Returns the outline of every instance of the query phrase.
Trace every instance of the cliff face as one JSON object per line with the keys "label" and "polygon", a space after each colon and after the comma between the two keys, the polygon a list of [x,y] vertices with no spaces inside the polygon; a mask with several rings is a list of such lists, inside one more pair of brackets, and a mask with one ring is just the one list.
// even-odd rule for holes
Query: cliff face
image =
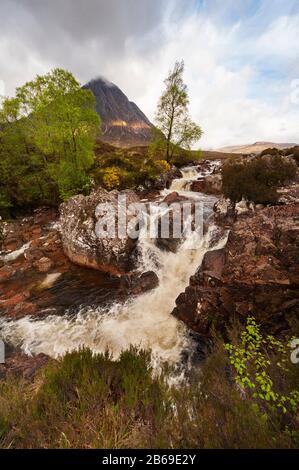
{"label": "cliff face", "polygon": [[252,210],[236,217],[231,225],[227,245],[221,250],[207,252],[201,266],[195,275],[191,277],[189,285],[186,289],[176,300],[176,306],[172,313],[195,331],[210,336],[213,327],[222,332],[229,323],[230,319],[245,319],[248,315],[252,315],[270,332],[274,334],[287,330],[290,323],[295,322],[299,315],[299,298],[298,294],[299,280],[299,270],[298,266],[299,252],[299,206],[298,199],[295,203]]}
{"label": "cliff face", "polygon": [[91,90],[95,96],[96,100],[96,109],[102,120],[102,133],[101,140],[117,146],[126,147],[142,145],[146,145],[151,141],[152,125],[148,119],[135,103],[131,102],[123,92],[114,84],[102,78],[98,78],[87,83],[83,88]]}

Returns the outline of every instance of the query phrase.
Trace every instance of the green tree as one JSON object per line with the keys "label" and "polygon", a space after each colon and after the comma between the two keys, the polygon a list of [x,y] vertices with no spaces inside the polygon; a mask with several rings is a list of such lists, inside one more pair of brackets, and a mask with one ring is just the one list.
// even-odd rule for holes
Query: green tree
{"label": "green tree", "polygon": [[8,199],[12,205],[34,205],[40,203],[51,203],[57,200],[58,196],[63,199],[77,193],[85,190],[89,183],[88,170],[93,165],[95,139],[100,126],[99,118],[95,110],[95,99],[92,92],[82,89],[71,73],[60,69],[55,69],[46,75],[37,77],[16,90],[16,97],[4,99],[0,112],[0,193],[3,200]]}
{"label": "green tree", "polygon": [[188,113],[189,97],[188,99],[187,85],[183,82],[184,62],[176,62],[174,68],[169,74],[165,81],[165,90],[159,100],[156,116],[156,121],[157,127],[160,132],[155,134],[155,139],[158,140],[157,145],[160,146],[164,144],[165,154],[165,159],[170,163],[175,151],[181,148],[189,150],[193,144],[201,137],[202,131],[200,127],[192,121]]}

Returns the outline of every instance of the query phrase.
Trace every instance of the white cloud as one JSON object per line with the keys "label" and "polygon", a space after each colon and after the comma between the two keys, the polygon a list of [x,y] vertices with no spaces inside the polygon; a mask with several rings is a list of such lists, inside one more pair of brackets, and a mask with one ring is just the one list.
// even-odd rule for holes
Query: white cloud
{"label": "white cloud", "polygon": [[[299,45],[294,40],[294,27],[298,18],[279,18],[258,36],[253,38],[244,37],[243,23],[239,22],[232,26],[219,27],[201,14],[195,14],[186,19],[182,24],[164,25],[165,42],[150,58],[142,57],[137,50],[133,54],[134,44],[130,44],[131,55],[128,60],[120,63],[115,73],[115,78],[122,69],[127,71],[118,81],[128,94],[133,97],[149,117],[153,120],[155,107],[161,91],[162,81],[175,60],[184,58],[186,66],[185,79],[188,85],[190,97],[190,110],[193,118],[201,124],[205,134],[199,144],[204,148],[214,148],[231,144],[242,144],[260,140],[299,142],[298,124],[299,120],[299,110],[290,99],[290,80],[267,80],[260,69],[260,62],[266,67],[265,55],[270,54],[270,45],[278,42],[278,31],[283,37],[283,45],[276,48],[275,53],[276,61],[285,61],[285,55],[294,56],[299,53]],[[258,83],[259,89],[257,94],[254,89]],[[245,47],[251,42],[251,51]],[[254,50],[254,61],[252,57]]]}
{"label": "white cloud", "polygon": [[[225,145],[249,143],[258,140],[289,141],[299,141],[298,123],[299,119],[298,103],[292,99],[292,81],[299,78],[299,15],[282,9],[283,2],[273,1],[275,17],[263,1],[263,7],[248,19],[245,14],[250,1],[242,2],[242,9],[231,0],[222,1],[206,2],[209,8],[201,10],[186,8],[195,2],[178,0],[156,1],[147,25],[144,13],[145,0],[138,10],[124,8],[123,3],[112,0],[122,9],[113,9],[109,2],[94,0],[91,5],[100,5],[104,14],[99,16],[88,10],[82,22],[82,8],[66,10],[71,4],[70,0],[64,3],[65,12],[70,14],[67,24],[61,19],[60,12],[51,7],[55,2],[34,2],[39,8],[24,10],[29,1],[13,1],[23,5],[23,9],[11,11],[10,1],[7,5],[6,18],[2,17],[3,26],[0,30],[0,56],[2,75],[0,79],[4,81],[6,92],[12,94],[15,87],[32,78],[36,73],[43,73],[56,66],[64,67],[72,71],[82,83],[102,74],[114,82],[152,119],[165,77],[176,60],[184,59],[186,64],[185,77],[189,90],[191,115],[202,126],[204,134],[199,146],[215,148]],[[227,21],[223,18],[231,8],[234,13],[234,21]],[[134,30],[139,18],[143,14],[141,24]]]}

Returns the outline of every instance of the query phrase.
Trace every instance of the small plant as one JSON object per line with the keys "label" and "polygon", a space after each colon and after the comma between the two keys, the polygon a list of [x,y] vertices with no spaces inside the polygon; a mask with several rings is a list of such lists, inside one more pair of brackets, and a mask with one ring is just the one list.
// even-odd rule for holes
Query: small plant
{"label": "small plant", "polygon": [[263,409],[265,403],[280,410],[284,413],[296,413],[299,409],[299,390],[289,390],[287,394],[282,391],[276,391],[274,380],[271,376],[271,361],[275,360],[276,366],[276,370],[285,375],[289,373],[290,355],[291,351],[290,347],[285,345],[280,341],[269,335],[264,338],[260,332],[260,328],[253,317],[248,317],[245,329],[241,334],[241,345],[226,344],[225,347],[229,355],[229,361],[235,372],[235,381],[242,391],[247,394],[248,393],[260,404]]}

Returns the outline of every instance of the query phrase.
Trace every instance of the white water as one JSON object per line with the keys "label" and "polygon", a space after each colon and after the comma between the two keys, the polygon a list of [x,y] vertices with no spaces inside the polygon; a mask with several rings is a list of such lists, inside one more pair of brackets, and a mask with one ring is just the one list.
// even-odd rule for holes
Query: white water
{"label": "white water", "polygon": [[173,180],[170,189],[172,191],[187,191],[190,189],[192,182],[198,179],[200,175],[199,174],[197,170],[197,167],[193,166],[194,167],[186,167],[182,169],[181,170],[183,176],[184,177]]}
{"label": "white water", "polygon": [[[141,271],[154,270],[159,278],[159,285],[156,289],[128,301],[123,304],[117,303],[105,308],[101,307],[84,307],[75,315],[56,316],[52,315],[40,320],[27,317],[14,321],[0,320],[0,326],[3,339],[20,346],[28,354],[44,353],[54,357],[64,354],[66,351],[76,349],[83,345],[90,347],[94,352],[103,352],[108,348],[116,358],[122,350],[129,348],[130,344],[152,349],[153,360],[157,362],[164,361],[174,364],[180,362],[180,357],[183,350],[192,350],[192,342],[184,325],[170,314],[175,305],[175,299],[185,288],[188,284],[190,277],[201,263],[203,256],[208,249],[216,249],[222,247],[226,242],[225,235],[217,244],[212,240],[217,228],[211,226],[204,238],[200,238],[195,231],[183,242],[176,253],[162,251],[154,244],[154,240],[148,238],[140,237],[139,243],[140,259],[140,267]],[[188,177],[194,177],[194,170],[186,169],[184,173],[184,179]],[[189,249],[190,246],[194,247],[194,237],[197,237],[195,245],[197,249]],[[175,179],[171,191],[177,185]]]}
{"label": "white water", "polygon": [[25,250],[29,247],[31,242],[28,242],[18,249],[9,253],[0,256],[0,260],[6,263],[12,261],[16,260],[17,258],[23,254],[24,254]]}

